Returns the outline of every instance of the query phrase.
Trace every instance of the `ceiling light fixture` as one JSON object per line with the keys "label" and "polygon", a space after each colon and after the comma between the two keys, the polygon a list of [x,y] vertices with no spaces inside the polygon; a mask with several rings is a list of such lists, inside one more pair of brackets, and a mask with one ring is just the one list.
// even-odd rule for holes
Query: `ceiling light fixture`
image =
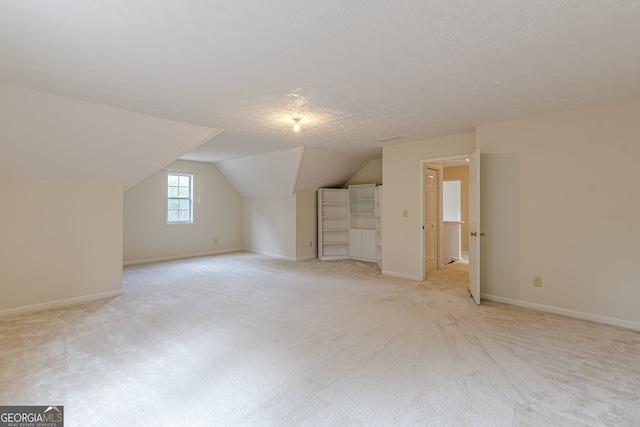
{"label": "ceiling light fixture", "polygon": [[299,122],[303,119],[300,117],[293,117],[292,120],[294,121],[293,130],[296,132],[300,131],[300,126]]}

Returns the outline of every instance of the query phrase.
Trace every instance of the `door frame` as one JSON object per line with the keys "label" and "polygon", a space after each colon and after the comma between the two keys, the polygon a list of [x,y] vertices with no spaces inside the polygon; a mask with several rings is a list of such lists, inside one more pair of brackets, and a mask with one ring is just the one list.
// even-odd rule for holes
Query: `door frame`
{"label": "door frame", "polygon": [[443,212],[442,185],[444,173],[443,172],[444,166],[425,162],[423,172],[422,203],[421,207],[422,213],[422,229],[423,235],[422,239],[423,245],[423,256],[422,260],[423,264],[424,276],[426,278],[426,265],[425,240],[426,206],[427,201],[424,196],[426,188],[426,170],[429,169],[436,172],[437,185],[436,194],[436,204],[437,202],[436,211],[437,220],[436,233],[436,269],[440,269],[443,265],[442,261],[443,253],[443,241],[442,237],[443,229],[442,210]]}
{"label": "door frame", "polygon": [[[421,191],[420,192],[420,216],[421,220],[420,225],[420,247],[419,251],[421,260],[419,278],[420,276],[423,282],[426,278],[425,268],[424,231],[422,227],[424,223],[425,207],[425,187],[426,183],[425,170],[428,164],[442,162],[457,160],[464,160],[469,158],[473,153],[472,153],[423,159],[420,160]],[[440,229],[442,221],[440,219],[438,232],[439,238],[438,249],[438,263],[440,263],[443,248],[440,243],[442,239],[440,238],[442,230]],[[440,187],[440,198],[442,190]],[[443,179],[443,174],[441,174],[441,178]],[[440,264],[438,264],[438,268],[440,268]]]}

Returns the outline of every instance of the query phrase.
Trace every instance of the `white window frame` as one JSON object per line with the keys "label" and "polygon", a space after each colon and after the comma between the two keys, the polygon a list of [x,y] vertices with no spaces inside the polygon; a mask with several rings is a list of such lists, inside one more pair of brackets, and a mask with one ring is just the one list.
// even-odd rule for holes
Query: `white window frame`
{"label": "white window frame", "polygon": [[[195,207],[194,198],[195,172],[166,170],[164,185],[165,191],[165,206],[164,210],[165,214],[165,226],[172,226],[193,225],[195,221],[195,217],[194,213]],[[169,221],[169,211],[174,209],[170,209],[170,200],[187,200],[189,204],[189,218],[185,220]],[[189,195],[181,197],[170,196],[169,188],[170,188],[169,182],[170,176],[185,177],[189,177]]]}

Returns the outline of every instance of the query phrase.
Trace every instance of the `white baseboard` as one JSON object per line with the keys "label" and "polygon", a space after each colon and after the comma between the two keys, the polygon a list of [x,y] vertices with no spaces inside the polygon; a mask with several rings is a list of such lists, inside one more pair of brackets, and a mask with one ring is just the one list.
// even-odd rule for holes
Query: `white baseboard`
{"label": "white baseboard", "polygon": [[276,258],[281,259],[297,262],[298,261],[305,261],[315,259],[319,258],[315,255],[311,255],[302,257],[298,257],[294,258],[268,252],[254,250],[252,249],[245,249],[247,248],[241,250],[248,252]]}
{"label": "white baseboard", "polygon": [[231,249],[228,249],[198,253],[179,255],[156,258],[129,261],[123,262],[123,266],[126,266],[151,263],[168,261],[191,258],[221,254],[225,253],[238,252],[243,250],[235,247]]}
{"label": "white baseboard", "polygon": [[640,331],[640,323],[631,321],[604,316],[546,305],[517,300],[488,294],[481,294],[481,298],[490,301],[523,307],[537,310],[576,318],[631,329]]}
{"label": "white baseboard", "polygon": [[4,316],[20,314],[65,306],[75,304],[89,302],[95,300],[114,297],[124,294],[122,289],[114,291],[111,291],[72,298],[25,306],[10,309],[0,310],[0,317]]}
{"label": "white baseboard", "polygon": [[244,248],[243,251],[254,253],[271,257],[287,260],[291,261],[295,261],[297,260],[293,257],[288,257],[283,255],[271,253],[269,252],[260,251],[252,249]]}
{"label": "white baseboard", "polygon": [[378,262],[374,259],[363,258],[355,257],[350,257],[350,259],[365,262],[371,263],[375,263]]}
{"label": "white baseboard", "polygon": [[386,270],[382,270],[381,274],[384,275],[401,278],[418,281],[422,281],[422,279],[417,276],[408,275],[403,273],[399,273]]}

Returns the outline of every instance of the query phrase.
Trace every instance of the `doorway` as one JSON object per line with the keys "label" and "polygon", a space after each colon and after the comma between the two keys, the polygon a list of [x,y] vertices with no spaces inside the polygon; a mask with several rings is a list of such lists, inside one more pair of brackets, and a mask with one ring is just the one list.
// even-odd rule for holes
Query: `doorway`
{"label": "doorway", "polygon": [[[444,165],[451,162],[460,162],[468,165],[468,186],[469,220],[461,237],[462,242],[468,238],[469,252],[469,290],[475,302],[480,304],[480,241],[479,237],[485,235],[480,230],[479,200],[480,194],[480,153],[477,149],[474,153],[421,160],[420,164],[421,168],[422,184],[423,191],[420,192],[422,213],[421,218],[425,219],[428,212],[427,203],[428,198],[426,188],[427,178],[426,169],[429,164]],[[421,257],[422,280],[426,280],[428,256],[427,239],[426,232],[422,232],[422,244],[420,245]],[[443,250],[442,227],[443,221],[440,214],[440,227],[437,227],[439,234],[438,251],[441,255]],[[440,182],[439,208],[442,213],[442,180]],[[444,268],[443,258],[439,254],[437,268]]]}

